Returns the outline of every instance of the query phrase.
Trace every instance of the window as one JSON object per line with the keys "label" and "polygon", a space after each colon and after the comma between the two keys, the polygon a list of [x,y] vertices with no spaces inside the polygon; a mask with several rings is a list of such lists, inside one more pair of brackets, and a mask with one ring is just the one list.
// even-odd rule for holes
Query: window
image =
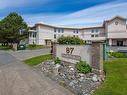
{"label": "window", "polygon": [[19,35],[22,35],[22,30],[19,30]]}
{"label": "window", "polygon": [[92,29],[91,32],[94,33],[94,29]]}
{"label": "window", "polygon": [[35,37],[35,33],[33,31],[33,39]]}
{"label": "window", "polygon": [[29,35],[29,37],[32,37],[32,32],[30,32]]}
{"label": "window", "polygon": [[60,33],[59,35],[58,33],[58,37],[61,37]]}
{"label": "window", "polygon": [[20,29],[19,31],[19,35],[23,35],[25,31],[25,29]]}
{"label": "window", "polygon": [[78,30],[76,30],[77,35],[78,34]]}
{"label": "window", "polygon": [[96,29],[96,33],[97,32],[100,30]]}
{"label": "window", "polygon": [[62,33],[64,33],[64,29],[61,29]]}
{"label": "window", "polygon": [[87,44],[91,44],[93,42],[91,40],[87,40],[86,42]]}
{"label": "window", "polygon": [[78,35],[73,35],[73,37],[78,37]]}
{"label": "window", "polygon": [[120,40],[117,40],[117,46],[123,46],[123,41],[122,40],[118,41]]}
{"label": "window", "polygon": [[64,37],[64,35],[61,35],[61,37]]}
{"label": "window", "polygon": [[98,37],[98,35],[95,35],[95,37]]}
{"label": "window", "polygon": [[74,31],[73,29],[73,33],[77,33],[78,35],[79,30],[75,29]]}
{"label": "window", "polygon": [[33,38],[36,38],[36,32],[33,32]]}
{"label": "window", "polygon": [[56,28],[54,28],[54,32],[56,32]]}
{"label": "window", "polygon": [[118,25],[118,22],[116,20],[115,25]]}
{"label": "window", "polygon": [[56,39],[56,34],[54,34],[54,38]]}
{"label": "window", "polygon": [[57,30],[56,28],[54,32],[57,32],[58,30],[58,33],[64,33],[64,29],[62,28],[58,28]]}
{"label": "window", "polygon": [[58,29],[58,33],[60,33],[60,29]]}
{"label": "window", "polygon": [[91,35],[91,37],[94,37],[94,35]]}

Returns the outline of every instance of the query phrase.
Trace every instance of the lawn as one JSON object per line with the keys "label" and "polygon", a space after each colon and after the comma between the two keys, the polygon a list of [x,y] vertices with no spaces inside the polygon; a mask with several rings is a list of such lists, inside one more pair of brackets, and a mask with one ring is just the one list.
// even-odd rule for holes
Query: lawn
{"label": "lawn", "polygon": [[33,66],[37,65],[44,61],[49,60],[53,59],[52,58],[51,54],[47,54],[49,55],[43,55],[35,57],[25,60],[24,59],[24,63],[29,64],[27,65]]}
{"label": "lawn", "polygon": [[94,95],[127,95],[127,58],[119,58],[114,60],[106,62],[105,61],[104,67],[105,65],[106,73],[106,78],[104,82],[96,91]]}
{"label": "lawn", "polygon": [[28,45],[27,44],[26,49],[30,50],[34,50],[38,49],[47,48],[49,46],[38,45],[32,44],[34,45]]}

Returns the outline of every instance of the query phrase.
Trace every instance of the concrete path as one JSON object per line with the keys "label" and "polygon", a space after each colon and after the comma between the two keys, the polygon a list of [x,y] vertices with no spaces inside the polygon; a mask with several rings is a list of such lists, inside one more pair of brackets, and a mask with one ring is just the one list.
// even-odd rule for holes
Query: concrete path
{"label": "concrete path", "polygon": [[51,50],[51,48],[43,48],[45,49],[33,50],[26,50],[14,51],[16,52],[12,51],[5,51],[8,53],[16,57],[17,59],[22,60],[28,59],[32,57],[46,54],[49,54]]}
{"label": "concrete path", "polygon": [[20,61],[19,61],[18,57],[15,57],[13,53],[12,55],[9,53],[0,51],[0,95],[74,95],[73,93],[57,84],[48,78],[43,76],[43,75],[40,76],[35,70],[30,67],[24,64]]}

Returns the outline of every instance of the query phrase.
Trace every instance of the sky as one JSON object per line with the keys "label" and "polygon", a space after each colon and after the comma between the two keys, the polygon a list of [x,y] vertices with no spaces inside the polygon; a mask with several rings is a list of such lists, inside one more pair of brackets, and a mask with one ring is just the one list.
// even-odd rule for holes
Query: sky
{"label": "sky", "polygon": [[16,12],[23,17],[26,22],[31,26],[37,23],[43,23],[62,26],[74,26],[78,27],[87,26],[101,25],[102,24],[104,20],[110,19],[115,16],[122,16],[126,18],[127,16],[127,0],[0,0],[0,19],[2,19],[6,16],[11,12]]}

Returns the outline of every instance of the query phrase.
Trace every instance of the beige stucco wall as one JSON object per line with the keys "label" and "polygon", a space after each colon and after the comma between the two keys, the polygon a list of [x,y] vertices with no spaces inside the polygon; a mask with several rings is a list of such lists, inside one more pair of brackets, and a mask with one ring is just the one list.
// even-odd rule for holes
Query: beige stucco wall
{"label": "beige stucco wall", "polygon": [[[84,40],[89,40],[94,41],[98,40],[97,41],[101,40],[105,40],[107,38],[103,35],[101,34],[104,34],[104,28],[97,28],[94,30],[98,29],[98,32],[92,32],[94,33],[90,32],[94,29],[85,29],[81,30],[80,34],[80,38]],[[98,37],[91,37],[91,35],[98,35]]]}
{"label": "beige stucco wall", "polygon": [[45,45],[45,40],[52,40],[53,42],[54,38],[53,40],[54,35],[53,30],[54,32],[54,29],[50,27],[46,26],[39,26],[38,32],[39,30],[38,34],[39,32],[38,41],[39,39],[39,44],[41,44]]}
{"label": "beige stucco wall", "polygon": [[[53,27],[45,26],[41,26],[43,25],[39,26],[37,27],[39,27],[37,31],[38,31],[38,35],[37,40],[38,38],[38,44],[40,44],[45,45],[45,41],[46,39],[54,41],[56,41],[59,37],[64,36],[71,36],[76,35],[77,36],[80,34],[78,33],[73,33],[74,29],[64,29],[64,33],[60,33],[62,32],[58,33],[58,31],[56,32],[54,32],[54,28]],[[56,35],[56,39],[55,40],[54,35]]]}
{"label": "beige stucco wall", "polygon": [[[115,19],[109,22],[107,28],[108,26],[108,32],[112,32],[121,31],[126,31],[126,21],[122,20],[117,18],[118,19]],[[118,22],[118,25],[115,24],[115,22]]]}
{"label": "beige stucco wall", "polygon": [[[82,39],[86,41],[99,41],[111,39],[124,39],[126,38],[127,40],[127,31],[126,20],[119,18],[121,17],[117,17],[114,19],[108,20],[104,25],[106,26],[102,27],[104,26],[100,27],[96,27],[86,28],[79,28],[79,33],[74,33],[74,30],[77,28],[69,28],[61,27],[61,28],[65,29],[64,30],[64,33],[60,32],[61,33],[55,32],[54,33],[54,29],[55,27],[41,24],[36,26],[37,37],[35,38],[29,38],[29,43],[32,43],[33,41],[33,39],[36,43],[37,44],[45,45],[45,40],[57,41],[58,38],[62,36],[75,36],[73,35],[77,36]],[[99,31],[100,32],[96,32],[92,33],[92,29],[98,29]],[[91,37],[91,35],[98,35],[98,37]],[[115,24],[115,22],[118,22],[118,25]],[[55,40],[54,35],[56,35],[56,39]],[[56,28],[60,28],[60,27],[56,27]]]}
{"label": "beige stucco wall", "polygon": [[[127,32],[126,25],[126,21],[119,19],[114,19],[114,20],[109,22],[106,27],[107,27],[107,31],[106,31],[108,34],[108,36],[106,37],[111,38],[127,38]],[[118,25],[115,24],[115,22],[118,22]]]}

